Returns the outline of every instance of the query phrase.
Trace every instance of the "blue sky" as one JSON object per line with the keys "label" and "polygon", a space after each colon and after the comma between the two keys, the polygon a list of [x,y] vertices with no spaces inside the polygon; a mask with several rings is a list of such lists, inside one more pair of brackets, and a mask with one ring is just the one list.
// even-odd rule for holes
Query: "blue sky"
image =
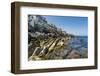
{"label": "blue sky", "polygon": [[59,28],[60,28],[65,31],[71,34],[83,36],[87,36],[88,34],[88,17],[83,17],[69,16],[42,16],[45,17],[49,24],[50,23],[54,24]]}

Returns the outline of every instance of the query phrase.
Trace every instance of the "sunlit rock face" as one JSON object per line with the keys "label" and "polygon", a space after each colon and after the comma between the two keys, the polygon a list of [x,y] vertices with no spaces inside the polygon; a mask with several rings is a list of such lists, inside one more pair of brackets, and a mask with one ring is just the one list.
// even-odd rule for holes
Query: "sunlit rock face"
{"label": "sunlit rock face", "polygon": [[83,58],[87,58],[87,47],[84,45],[87,44],[87,40],[83,40],[86,38],[79,37],[69,34],[65,31],[63,31],[63,29],[56,27],[57,26],[53,24],[48,22],[43,16],[37,15],[28,15],[28,57],[29,61],[32,60],[47,60],[62,59],[72,59]]}

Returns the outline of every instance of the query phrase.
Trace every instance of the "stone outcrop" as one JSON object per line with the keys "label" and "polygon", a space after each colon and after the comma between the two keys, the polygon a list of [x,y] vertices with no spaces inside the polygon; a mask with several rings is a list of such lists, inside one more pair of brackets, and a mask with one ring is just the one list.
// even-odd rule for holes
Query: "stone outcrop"
{"label": "stone outcrop", "polygon": [[[84,50],[88,51],[86,50],[88,49],[82,46],[83,47],[78,47],[77,49],[75,48],[77,47],[73,48],[69,45],[72,45],[73,43],[72,41],[74,37],[75,36],[67,33],[65,32],[67,31],[62,31],[62,29],[58,28],[53,24],[49,24],[47,20],[45,20],[47,19],[43,17],[38,15],[32,16],[34,15],[29,15],[28,18],[28,59],[31,60],[42,60],[57,59],[72,59],[81,58],[85,58],[87,57],[86,53],[87,55],[87,52],[82,52],[76,50],[78,49],[78,50],[81,49],[79,50]],[[80,42],[79,46],[81,44]],[[76,41],[77,42],[80,40]]]}

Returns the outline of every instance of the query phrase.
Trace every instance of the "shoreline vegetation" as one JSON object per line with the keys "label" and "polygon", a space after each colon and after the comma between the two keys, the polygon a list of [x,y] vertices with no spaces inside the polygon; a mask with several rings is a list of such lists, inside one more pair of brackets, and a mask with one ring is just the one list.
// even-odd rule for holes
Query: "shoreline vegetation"
{"label": "shoreline vegetation", "polygon": [[[62,29],[61,28],[57,28],[56,25],[48,23],[48,21],[43,17],[39,15],[28,15],[28,58],[29,62],[31,60],[50,60],[65,59],[72,59],[83,58],[87,58],[87,47],[84,47],[87,43],[84,42],[84,37],[81,36],[81,38],[78,36],[73,35],[66,32],[67,31],[62,31]],[[75,44],[76,46],[73,45]],[[75,41],[76,39],[76,43]]]}

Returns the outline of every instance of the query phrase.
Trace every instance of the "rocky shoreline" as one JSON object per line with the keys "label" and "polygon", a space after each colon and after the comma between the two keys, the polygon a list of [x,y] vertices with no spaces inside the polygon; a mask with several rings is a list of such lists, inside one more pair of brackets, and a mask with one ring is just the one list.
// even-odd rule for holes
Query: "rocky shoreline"
{"label": "rocky shoreline", "polygon": [[86,55],[88,54],[87,49],[88,51],[87,47],[87,43],[86,41],[88,40],[84,40],[85,38],[75,36],[70,34],[65,31],[61,31],[63,30],[58,28],[53,24],[49,24],[46,20],[46,19],[41,16],[35,16],[29,15],[28,28],[28,58],[29,62],[31,60],[48,60],[63,59],[72,59],[85,58],[89,57]]}
{"label": "rocky shoreline", "polygon": [[57,59],[74,59],[83,58],[87,58],[87,48],[85,48],[85,47],[80,45],[81,47],[72,48],[70,45],[72,45],[70,43],[72,40],[72,38],[59,38],[55,39],[52,39],[48,41],[49,40],[45,41],[48,42],[46,44],[43,42],[40,43],[42,44],[41,47],[36,47],[34,52],[33,53],[29,58],[29,60],[51,60],[54,59],[52,60]]}

